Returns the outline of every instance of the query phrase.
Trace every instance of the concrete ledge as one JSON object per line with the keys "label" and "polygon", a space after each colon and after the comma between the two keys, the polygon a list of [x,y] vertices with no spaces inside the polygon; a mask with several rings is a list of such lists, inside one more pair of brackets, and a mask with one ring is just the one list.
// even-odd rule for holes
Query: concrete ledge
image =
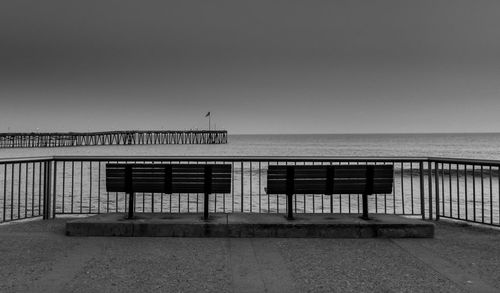
{"label": "concrete ledge", "polygon": [[432,238],[434,234],[434,224],[430,222],[393,215],[372,215],[370,220],[362,220],[356,215],[320,214],[297,214],[295,220],[289,221],[281,214],[246,214],[242,213],[226,214],[211,214],[209,221],[204,221],[199,214],[164,214],[138,213],[136,218],[131,220],[125,218],[125,214],[104,214],[68,221],[66,225],[66,234],[70,236],[114,236],[137,237],[256,237],[313,238]]}

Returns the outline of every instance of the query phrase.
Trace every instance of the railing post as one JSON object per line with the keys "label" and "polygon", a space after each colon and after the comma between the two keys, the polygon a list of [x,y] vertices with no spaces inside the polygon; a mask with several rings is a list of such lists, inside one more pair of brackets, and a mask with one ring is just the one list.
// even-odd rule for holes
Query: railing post
{"label": "railing post", "polygon": [[435,177],[435,192],[436,216],[435,214],[436,220],[439,220],[440,216],[439,197],[439,174],[438,169],[439,171],[438,163],[436,162],[434,162],[435,170],[434,179]]}
{"label": "railing post", "polygon": [[[53,179],[53,185],[52,204],[52,218],[55,218],[56,216],[56,198],[57,194],[56,190],[57,184],[56,180],[57,178],[57,164],[55,160],[50,162],[49,163],[49,164],[53,164],[53,173],[51,172]],[[64,177],[64,174],[63,175]]]}
{"label": "railing post", "polygon": [[240,200],[241,211],[243,214],[244,210],[244,164],[242,160],[241,165],[241,202]]}
{"label": "railing post", "polygon": [[293,214],[293,205],[292,200],[293,202],[293,196],[295,192],[295,187],[294,183],[295,177],[295,170],[293,166],[287,166],[286,188],[287,204],[287,218],[288,220],[292,220],[294,219]]}
{"label": "railing post", "polygon": [[432,220],[433,218],[433,207],[432,203],[433,199],[432,192],[432,163],[429,159],[428,164],[428,187],[429,195],[428,193],[429,203],[429,219]]}
{"label": "railing post", "polygon": [[422,219],[425,220],[425,192],[424,190],[425,186],[423,170],[424,168],[424,163],[422,161],[419,163],[419,167],[420,187],[420,204]]}
{"label": "railing post", "polygon": [[[43,162],[43,182],[42,181],[42,172],[41,174],[42,168],[40,170],[40,186],[42,186],[40,190],[41,192],[40,196],[42,199],[41,205],[42,203],[41,209],[42,219],[45,220],[46,218],[46,187],[45,189],[46,181],[46,162]],[[42,163],[40,163],[41,164],[42,166]]]}
{"label": "railing post", "polygon": [[50,212],[51,190],[51,161],[45,161],[44,164],[44,177],[43,208],[43,213],[42,218],[45,220],[50,218]]}

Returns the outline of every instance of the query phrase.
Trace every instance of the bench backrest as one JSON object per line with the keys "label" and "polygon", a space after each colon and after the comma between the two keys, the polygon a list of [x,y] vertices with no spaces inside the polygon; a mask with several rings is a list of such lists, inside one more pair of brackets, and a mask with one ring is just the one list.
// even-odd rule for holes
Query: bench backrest
{"label": "bench backrest", "polygon": [[393,179],[393,174],[394,170],[392,165],[356,165],[308,166],[284,166],[272,165],[268,167],[267,182],[267,194],[324,194],[328,195],[335,194],[377,194],[392,193]]}
{"label": "bench backrest", "polygon": [[106,188],[108,192],[125,192],[129,193],[136,192],[178,193],[229,193],[231,190],[231,165],[227,164],[166,164],[118,164],[110,163],[106,165]]}

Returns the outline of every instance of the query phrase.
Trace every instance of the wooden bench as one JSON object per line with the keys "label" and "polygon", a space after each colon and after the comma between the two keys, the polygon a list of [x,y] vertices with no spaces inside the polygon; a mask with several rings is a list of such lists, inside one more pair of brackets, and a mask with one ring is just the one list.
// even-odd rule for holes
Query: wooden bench
{"label": "wooden bench", "polygon": [[129,203],[128,218],[134,218],[135,202],[134,195],[136,192],[159,193],[171,194],[174,193],[204,193],[204,212],[203,219],[208,220],[208,203],[209,194],[216,193],[227,193],[231,192],[231,165],[227,164],[133,164],[122,164],[108,163],[106,166],[106,188],[108,192],[126,192],[129,196]]}
{"label": "wooden bench", "polygon": [[287,194],[287,201],[288,219],[293,219],[293,213],[292,200],[294,194],[322,194],[326,195],[339,194],[362,194],[363,211],[362,216],[363,219],[369,219],[368,214],[368,203],[367,196],[373,194],[381,194],[392,193],[393,179],[393,174],[394,170],[392,165],[342,165],[322,166],[306,165],[296,166],[270,165],[268,169],[267,178],[267,194]]}

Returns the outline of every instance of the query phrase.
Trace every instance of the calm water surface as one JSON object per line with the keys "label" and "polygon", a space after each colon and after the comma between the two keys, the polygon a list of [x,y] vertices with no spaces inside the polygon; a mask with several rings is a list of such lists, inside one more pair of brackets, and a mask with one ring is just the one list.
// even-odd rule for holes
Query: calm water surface
{"label": "calm water surface", "polygon": [[[228,144],[220,145],[155,145],[6,149],[0,149],[0,158],[31,157],[54,155],[110,156],[114,155],[159,156],[318,156],[376,156],[443,157],[500,160],[500,134],[393,134],[309,135],[230,135]],[[57,213],[90,213],[116,211],[125,211],[126,203],[124,194],[107,193],[103,177],[105,164],[85,162],[61,163],[58,165],[55,188],[57,193],[56,208]],[[479,168],[473,178],[470,173],[467,180],[462,168],[460,172],[453,171],[453,176],[443,173],[439,184],[443,211],[457,215],[467,213],[497,223],[499,219],[500,193],[499,169],[495,167],[490,174],[487,167],[484,176],[479,176]],[[234,183],[231,194],[211,197],[211,209],[220,212],[237,211],[256,212],[284,212],[286,200],[284,195],[266,195],[266,164],[246,162],[234,165],[233,179]],[[19,167],[14,164],[0,169],[0,205],[8,208],[0,210],[0,218],[14,219],[33,212],[39,212],[39,207],[32,202],[39,201],[41,192],[31,174],[40,174],[30,163]],[[369,207],[371,212],[420,214],[420,186],[418,164],[398,163],[395,167],[395,178],[393,194],[370,196]],[[296,197],[296,212],[357,212],[359,208],[359,195],[342,195],[328,196],[305,195]],[[138,211],[198,212],[201,202],[197,196],[154,196],[150,194],[140,194],[137,200]],[[19,205],[20,209],[8,209]]]}
{"label": "calm water surface", "polygon": [[299,135],[229,135],[229,144],[221,145],[155,145],[111,146],[75,147],[51,148],[0,149],[0,158],[25,157],[52,155],[182,155],[253,156],[397,156],[429,156],[463,158],[480,159],[500,159],[500,133],[487,133],[483,134],[321,134]]}

